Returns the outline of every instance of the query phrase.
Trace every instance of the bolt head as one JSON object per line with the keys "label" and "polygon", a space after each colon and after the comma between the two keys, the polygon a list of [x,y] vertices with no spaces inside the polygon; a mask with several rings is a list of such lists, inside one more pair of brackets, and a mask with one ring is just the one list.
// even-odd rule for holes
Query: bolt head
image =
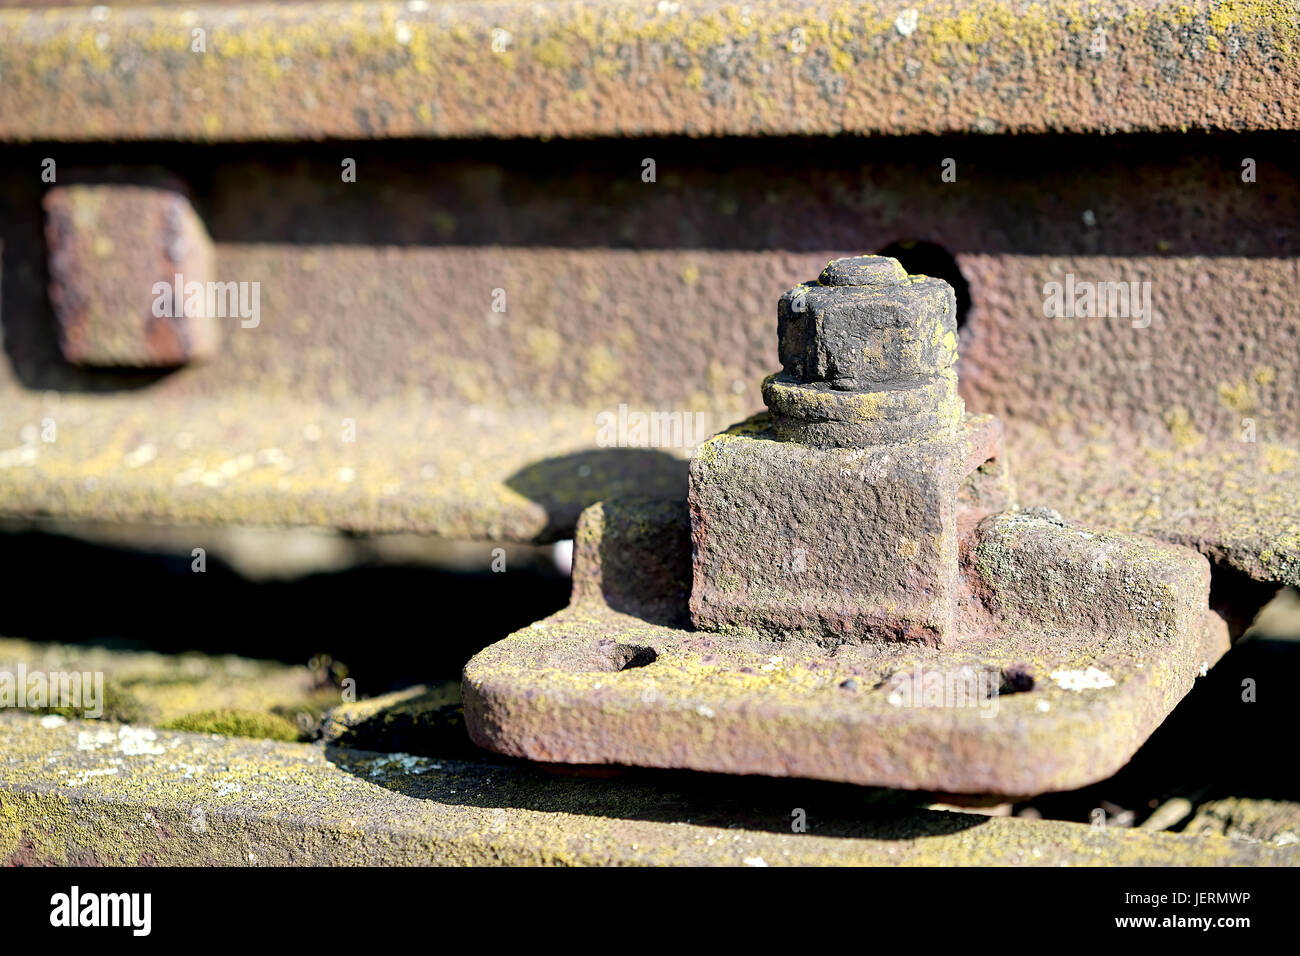
{"label": "bolt head", "polygon": [[865,256],[831,261],[816,282],[802,284],[788,291],[778,303],[779,356],[784,370],[798,382],[825,383],[834,389],[859,390],[912,383],[941,373],[957,362],[956,295],[947,283],[937,278],[906,275],[898,261],[887,257]]}
{"label": "bolt head", "polygon": [[[61,351],[69,362],[87,366],[144,368],[174,366],[210,356],[216,350],[217,332],[214,319],[189,306],[183,289],[194,281],[204,286],[213,276],[212,244],[181,183],[162,170],[122,171],[111,169],[60,172],[60,182],[44,196],[51,307],[59,327]],[[158,307],[157,284],[173,288],[177,274],[182,276],[182,296],[167,296],[170,308]]]}
{"label": "bolt head", "polygon": [[818,283],[823,286],[862,286],[891,285],[906,281],[908,274],[899,261],[890,257],[866,255],[831,260],[819,276]]}

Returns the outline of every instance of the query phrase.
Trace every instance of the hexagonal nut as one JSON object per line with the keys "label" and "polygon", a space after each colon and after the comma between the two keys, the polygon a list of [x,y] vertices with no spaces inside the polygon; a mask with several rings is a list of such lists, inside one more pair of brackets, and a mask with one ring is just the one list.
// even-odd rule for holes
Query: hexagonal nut
{"label": "hexagonal nut", "polygon": [[[218,341],[215,320],[206,314],[206,295],[192,296],[184,291],[193,282],[206,289],[213,273],[213,248],[210,240],[181,183],[164,173],[108,173],[69,174],[44,196],[51,304],[59,326],[61,350],[68,361],[86,366],[171,367],[213,355]],[[178,276],[182,295],[174,295]]]}
{"label": "hexagonal nut", "polygon": [[957,352],[955,291],[941,279],[912,275],[903,281],[866,286],[825,285],[814,283],[799,285],[785,293],[778,302],[779,357],[785,371],[801,382],[825,382],[838,389],[868,388],[932,376],[956,363]]}

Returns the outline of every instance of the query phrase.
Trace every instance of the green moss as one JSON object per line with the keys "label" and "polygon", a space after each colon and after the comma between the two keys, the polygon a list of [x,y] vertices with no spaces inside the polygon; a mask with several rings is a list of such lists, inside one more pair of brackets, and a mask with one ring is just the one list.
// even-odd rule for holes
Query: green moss
{"label": "green moss", "polygon": [[[770,865],[1044,865],[1077,864],[1142,865],[1278,864],[1296,863],[1300,848],[1232,842],[1222,837],[1094,828],[1058,821],[991,818],[915,809],[907,795],[887,794],[816,798],[828,811],[806,835],[788,832],[790,783],[802,793],[814,783],[757,780],[735,781],[747,809],[737,816],[736,802],[709,786],[626,777],[557,777],[516,763],[429,760],[401,754],[332,753],[312,745],[174,735],[156,742],[164,751],[104,764],[115,750],[80,751],[78,736],[93,725],[76,723],[47,730],[29,715],[0,714],[0,844],[0,864],[209,865],[339,865],[740,864],[757,856]],[[86,777],[81,772],[107,766],[118,772]],[[726,828],[698,821],[726,820]]]}
{"label": "green moss", "polygon": [[188,714],[164,724],[164,729],[169,729],[201,733],[212,733],[231,736],[270,739],[284,741],[298,741],[302,736],[297,728],[288,720],[278,715],[230,709],[204,711]]}
{"label": "green moss", "polygon": [[[123,723],[136,723],[146,721],[150,710],[129,689],[117,681],[106,678],[104,682],[101,720]],[[59,715],[69,719],[82,718],[85,714],[87,707],[48,707],[37,711],[41,713]]]}

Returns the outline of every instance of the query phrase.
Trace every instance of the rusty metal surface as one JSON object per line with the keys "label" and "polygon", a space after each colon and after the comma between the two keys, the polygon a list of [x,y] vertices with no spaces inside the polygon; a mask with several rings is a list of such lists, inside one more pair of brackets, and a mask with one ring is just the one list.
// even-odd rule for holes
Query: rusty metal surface
{"label": "rusty metal surface", "polygon": [[[636,559],[657,546],[674,546],[684,507],[605,504],[584,514],[576,553],[574,601],[570,608],[479,653],[466,665],[463,690],[469,733],[480,744],[513,756],[572,763],[610,763],[805,777],[916,790],[1021,795],[1076,788],[1104,779],[1126,763],[1192,685],[1228,648],[1228,625],[1209,608],[1210,562],[1192,549],[1071,523],[1051,509],[1014,509],[997,421],[980,417],[936,428],[930,412],[959,402],[951,391],[899,408],[881,398],[949,370],[957,359],[953,293],[942,280],[910,277],[891,258],[861,257],[830,263],[819,280],[797,286],[781,299],[778,328],[786,377],[802,396],[708,439],[690,462],[691,631],[669,629],[647,599],[640,619],[611,611],[605,588],[619,598],[637,588],[662,599],[679,592],[669,563],[641,567]],[[779,427],[783,415],[801,426],[834,413],[832,434]],[[855,430],[883,415],[898,428]]]}
{"label": "rusty metal surface", "polygon": [[[1300,3],[1295,0],[925,0],[911,7],[881,2],[397,2],[16,7],[0,0],[0,141],[15,144],[0,164],[0,513],[103,520],[305,525],[527,542],[577,535],[571,607],[483,651],[465,668],[466,719],[478,744],[533,761],[624,764],[843,781],[975,799],[1078,788],[1116,772],[1224,651],[1254,596],[1300,580],[1300,276],[1297,265]],[[714,832],[639,822],[565,822],[613,790],[569,800],[501,769],[349,753],[281,749],[125,731],[57,766],[64,729],[0,720],[12,779],[0,780],[0,858],[12,862],[715,862]],[[951,255],[936,338],[900,333],[897,371],[915,387],[871,379],[872,348],[828,301],[814,302],[815,328],[787,309],[781,375],[770,377],[770,306],[790,277],[814,274],[833,255]],[[223,354],[186,326],[140,327],[121,290],[151,285],[162,261],[189,274],[264,288],[265,322],[223,327]],[[874,832],[845,827],[835,847],[742,835],[748,846],[798,862],[1026,862],[1023,840],[882,850]],[[703,446],[692,473],[696,577],[685,493],[691,440],[661,448],[611,447],[600,422],[616,410],[705,417],[704,434],[750,415],[761,397],[772,409]],[[176,755],[271,794],[270,807],[224,801],[211,839],[177,841],[193,794],[152,758]],[[69,169],[163,163],[194,206],[163,208],[80,192]],[[1144,319],[1049,316],[1048,288],[1078,281],[1151,290]],[[171,255],[178,213],[210,225],[203,261]],[[827,268],[820,286],[860,288],[881,275],[862,261]],[[1198,860],[1275,861],[1278,854],[1197,843]],[[1010,463],[1029,510],[1008,512]],[[1048,852],[1051,863],[1101,852],[1091,844]],[[207,365],[168,371],[124,370],[207,357]],[[107,261],[110,227],[135,259]],[[143,804],[161,827],[122,829]],[[58,158],[60,178],[48,191],[34,171]],[[76,214],[87,198],[105,200],[97,223]],[[1133,859],[1183,860],[1171,844]],[[1221,609],[1210,586],[1214,585],[1243,595]],[[661,812],[633,794],[627,816]],[[338,175],[356,157],[360,181]]]}
{"label": "rusty metal surface", "polygon": [[[836,3],[759,0],[748,3],[559,2],[301,4],[67,8],[0,11],[0,139],[171,139],[220,140],[395,137],[799,134],[1294,129],[1300,119],[1300,28],[1293,0],[1145,0],[1138,2],[923,0],[908,8],[878,0]],[[193,52],[193,29],[206,30],[205,52]]]}
{"label": "rusty metal surface", "polygon": [[1086,523],[1140,533],[1196,548],[1219,564],[1240,570],[1260,581],[1286,583],[1300,588],[1300,449],[1293,443],[1214,440],[1199,434],[1188,447],[1167,447],[1137,432],[1040,428],[1024,425],[1011,427],[1008,437],[1009,455],[1016,465],[1021,504],[1040,505],[1050,502],[1064,514]]}
{"label": "rusty metal surface", "polygon": [[[785,370],[763,383],[769,411],[703,443],[691,461],[690,488],[694,576],[690,613],[697,629],[811,642],[830,648],[881,639],[942,645],[953,642],[959,598],[958,531],[981,516],[959,514],[959,488],[970,480],[981,482],[984,463],[1002,459],[1000,422],[986,419],[967,421],[957,391],[956,297],[943,279],[909,275],[896,260],[878,255],[832,260],[817,279],[793,287],[778,305],[779,355]],[[1012,506],[1008,487],[1000,506]]]}
{"label": "rusty metal surface", "polygon": [[[1013,515],[988,530],[978,546],[1002,596],[998,624],[944,649],[917,644],[867,643],[828,651],[808,642],[759,640],[670,627],[644,605],[630,606],[618,596],[633,589],[665,600],[681,590],[677,576],[666,568],[636,575],[637,558],[686,522],[686,510],[606,505],[588,512],[579,531],[573,605],[478,653],[465,668],[463,687],[468,728],[474,741],[494,751],[541,761],[607,763],[800,777],[948,793],[1024,795],[1079,787],[1105,778],[1124,765],[1195,681],[1227,648],[1227,627],[1204,607],[1205,561],[1190,551],[1059,524],[1055,518]],[[1166,580],[1143,580],[1162,561],[1175,572]],[[607,603],[585,579],[594,576],[616,597]],[[980,675],[998,675],[998,689],[979,691]],[[610,589],[617,566],[635,576]],[[1060,593],[1065,580],[1072,582],[1074,598]],[[606,528],[614,526],[616,544],[605,543]]]}
{"label": "rusty metal surface", "polygon": [[[951,144],[961,161],[957,183],[941,183],[935,153],[912,145],[785,143],[769,162],[754,162],[758,144],[662,144],[660,182],[640,182],[638,149],[533,144],[506,158],[493,148],[467,146],[458,160],[410,146],[407,160],[352,143],[305,159],[250,160],[246,150],[168,152],[169,167],[195,181],[198,206],[215,241],[219,278],[261,283],[263,320],[256,329],[230,329],[218,361],[152,383],[157,399],[240,390],[253,395],[366,400],[391,394],[510,407],[615,406],[622,401],[672,408],[719,408],[737,419],[761,406],[758,382],[770,369],[771,308],[794,275],[814,275],[832,256],[876,251],[899,239],[925,238],[949,250],[970,285],[971,307],[960,333],[962,393],[971,406],[1010,420],[1132,428],[1173,444],[1169,420],[1181,409],[1208,438],[1235,439],[1247,414],[1256,420],[1261,442],[1300,435],[1300,278],[1293,255],[1300,212],[1293,141],[1272,139],[1178,147],[1166,142],[1026,142],[1023,150],[970,142]],[[124,380],[78,373],[60,360],[45,303],[38,149],[7,170],[3,182],[5,351],[0,384],[31,389],[107,390]],[[1055,319],[1043,314],[1043,286],[1071,274],[1097,281],[1151,281],[1153,317],[1150,329],[1113,319]],[[340,183],[338,156],[355,155],[360,173],[356,184]],[[1259,183],[1240,182],[1242,151],[1259,157]],[[491,311],[496,288],[507,293],[507,312]]]}
{"label": "rusty metal surface", "polygon": [[[145,517],[183,522],[331,525],[359,530],[419,530],[464,539],[547,540],[569,535],[582,508],[607,497],[685,491],[686,462],[670,450],[593,448],[591,415],[557,410],[537,418],[453,405],[433,405],[420,411],[405,404],[365,406],[266,400],[169,402],[163,405],[71,395],[52,400],[34,395],[11,399],[2,412],[7,442],[0,452],[0,500],[6,513],[42,513],[89,519],[136,520]],[[1300,496],[1295,493],[1300,454],[1291,444],[1209,441],[1182,452],[1131,430],[1097,433],[1011,424],[1007,439],[1022,504],[1050,506],[1085,524],[1136,532],[1191,546],[1260,580],[1300,585]],[[19,433],[27,425],[38,433],[46,417],[61,423],[58,443],[25,442]],[[357,417],[364,445],[341,443],[342,418]]]}
{"label": "rusty metal surface", "polygon": [[[603,461],[627,450],[596,448],[597,414],[619,408],[709,413],[708,433],[757,409],[760,377],[770,370],[771,308],[792,275],[814,275],[832,255],[878,249],[903,237],[929,238],[949,250],[970,283],[971,308],[960,331],[963,398],[1005,419],[1029,499],[1085,521],[1183,540],[1267,580],[1299,580],[1300,512],[1293,489],[1300,410],[1300,274],[1295,267],[1295,146],[1288,137],[1079,142],[1075,140],[955,141],[959,181],[940,183],[934,152],[913,142],[658,143],[660,182],[640,182],[640,147],[520,144],[507,155],[479,143],[437,149],[404,143],[401,157],[358,143],[337,148],[359,158],[359,182],[340,184],[334,147],[252,160],[244,147],[149,149],[148,158],[187,176],[215,242],[218,278],[262,283],[260,327],[226,326],[222,352],[207,364],[163,376],[92,373],[63,360],[46,296],[38,149],[10,153],[0,185],[0,312],[7,360],[0,368],[2,461],[26,467],[0,469],[4,510],[121,518],[166,515],[185,521],[346,522],[346,526],[529,538],[570,532],[579,509],[606,494],[563,459],[582,450]],[[1154,320],[1143,330],[1124,320],[1044,317],[1042,286],[1070,274],[1097,280],[1151,280]],[[177,494],[176,474],[303,443],[294,460],[316,477],[269,488],[250,470]],[[410,461],[419,475],[430,454],[445,462],[432,474],[453,475],[470,458],[471,479],[411,484],[383,512],[349,503],[377,498],[387,480],[360,494],[364,472],[383,460]],[[569,499],[555,522],[507,480],[528,467],[571,478],[553,497]],[[49,415],[48,391],[81,426],[61,432],[60,445],[24,449],[26,433]],[[363,424],[359,444],[299,441],[313,426],[333,438],[346,417]],[[126,454],[146,443],[159,449],[157,469],[123,467]],[[1240,181],[1241,153],[1259,158],[1259,183]],[[91,154],[61,145],[59,162],[85,165]],[[495,288],[507,291],[509,311],[491,312]],[[1256,423],[1257,443],[1241,442],[1245,418]],[[171,443],[186,433],[192,443],[187,457]],[[647,456],[655,461],[689,451],[673,447]],[[352,485],[334,478],[344,468],[358,469]],[[539,417],[555,425],[532,438]],[[434,515],[422,498],[444,502]]]}
{"label": "rusty metal surface", "polygon": [[771,413],[776,433],[783,439],[846,448],[924,439],[951,440],[964,411],[957,393],[957,308],[954,288],[940,278],[908,275],[897,259],[869,255],[832,260],[816,280],[793,287],[778,302],[778,353],[783,369],[763,382],[763,398]]}
{"label": "rusty metal surface", "polygon": [[[806,639],[830,648],[876,639],[942,645],[954,642],[962,594],[958,560],[959,530],[968,530],[983,514],[1012,505],[1005,470],[990,479],[979,471],[987,461],[1002,459],[997,422],[975,417],[945,440],[865,445],[848,450],[782,439],[768,415],[760,415],[704,443],[691,463],[690,483],[694,572],[691,611],[696,628],[783,640]],[[959,491],[966,482],[980,486],[970,494],[984,504],[981,510],[961,507]]]}
{"label": "rusty metal surface", "polygon": [[[632,494],[685,494],[686,461],[652,448],[591,448],[592,416],[584,413],[506,413],[490,408],[389,402],[366,405],[263,401],[255,394],[221,401],[124,402],[74,396],[39,396],[5,405],[4,422],[31,424],[32,435],[0,450],[0,495],[7,511],[113,521],[137,520],[266,526],[321,525],[361,531],[418,531],[468,540],[547,541],[570,535],[581,509],[603,498]],[[57,440],[45,442],[39,434],[45,422],[56,422]],[[345,440],[351,426],[358,440]]]}
{"label": "rusty metal surface", "polygon": [[[44,197],[51,305],[59,324],[61,352],[72,364],[134,368],[169,367],[209,357],[217,347],[215,316],[208,314],[203,290],[212,277],[212,250],[210,241],[179,180],[159,170],[115,176],[111,170],[64,172],[64,183],[52,187]],[[199,283],[199,297],[191,303],[189,298],[192,283]]]}
{"label": "rusty metal surface", "polygon": [[[897,645],[828,659],[782,645],[725,642],[711,635],[652,627],[632,618],[578,609],[545,620],[478,655],[465,671],[466,718],[475,742],[494,751],[535,760],[595,764],[609,763],[828,780],[948,793],[1026,795],[1077,788],[1106,778],[1123,766],[1187,691],[1203,663],[1210,664],[1226,649],[1226,632],[1195,646],[1143,648],[1123,643],[1113,646],[1114,658],[1096,653],[1091,634],[1069,638],[1058,633],[1010,642],[976,643],[941,659]],[[1000,697],[995,716],[977,706],[953,709],[897,706],[897,686],[917,672],[952,681],[967,680],[966,673],[1012,670],[1034,677],[1035,691]],[[1117,683],[1104,690],[1076,692],[1053,684],[1047,675],[1093,667]],[[626,647],[655,654],[655,663],[621,672]],[[1145,674],[1123,658],[1137,658],[1150,668]]]}

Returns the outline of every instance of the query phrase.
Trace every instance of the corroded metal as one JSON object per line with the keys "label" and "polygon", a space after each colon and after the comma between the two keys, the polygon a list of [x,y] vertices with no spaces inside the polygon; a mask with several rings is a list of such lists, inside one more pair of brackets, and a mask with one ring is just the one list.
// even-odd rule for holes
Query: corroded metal
{"label": "corroded metal", "polygon": [[[443,403],[263,400],[257,391],[206,400],[150,397],[111,400],[62,395],[26,396],[5,406],[6,423],[33,423],[35,435],[0,449],[0,490],[6,510],[83,519],[272,526],[328,526],[365,532],[412,531],[465,540],[550,541],[570,536],[582,509],[609,496],[685,494],[686,461],[653,448],[592,448],[594,412],[516,412]],[[45,442],[39,436],[40,422],[55,422],[57,441]],[[344,441],[350,419],[358,441]]]}
{"label": "corroded metal", "polygon": [[[1029,793],[1093,781],[1138,745],[1224,647],[1224,623],[1203,611],[1207,563],[1178,544],[1266,583],[1300,583],[1300,341],[1293,144],[1278,134],[1300,127],[1300,8],[1293,0],[1024,4],[995,0],[831,4],[412,3],[157,6],[0,12],[0,140],[43,144],[11,153],[0,174],[4,362],[0,366],[0,509],[19,514],[424,531],[459,537],[549,540],[578,531],[573,607],[476,658],[467,691],[480,743],[527,757],[810,776],[965,792]],[[331,765],[303,785],[364,809],[347,821],[298,814],[301,793],[276,790],[271,808],[228,802],[209,843],[171,839],[189,823],[162,762],[122,767],[124,785],[87,777],[70,804],[48,764],[75,728],[43,735],[24,725],[6,736],[11,778],[0,782],[0,859],[10,862],[404,861],[736,862],[691,850],[699,828],[637,825],[645,852],[624,847],[627,823],[590,835],[508,811],[522,838],[497,839],[479,807],[414,813],[409,800],[488,787],[488,773],[457,767],[429,788],[413,773],[387,801],[342,775],[388,780],[386,757]],[[940,244],[967,281],[961,397],[1006,419],[961,415],[952,362],[907,390],[863,376],[861,357],[818,337],[855,332],[828,312],[781,344],[784,370],[761,388],[771,412],[710,449],[728,459],[709,509],[721,519],[740,497],[760,504],[767,530],[858,502],[853,483],[878,479],[882,455],[842,456],[925,437],[948,443],[940,456],[912,455],[923,480],[862,506],[873,533],[855,542],[842,527],[799,543],[737,527],[705,579],[744,572],[728,614],[696,617],[727,635],[690,631],[691,547],[682,449],[593,448],[596,416],[627,403],[732,421],[756,409],[769,329],[765,304],[794,276],[848,249],[906,248],[913,237]],[[45,258],[35,160],[49,153],[92,163],[141,160],[130,140],[170,153],[194,183],[226,275],[266,285],[268,322],[201,368],[132,374],[88,366],[174,366],[211,351],[184,320],[149,331],[117,311],[68,230],[66,169],[47,196],[53,257]],[[1147,323],[1044,314],[1045,282],[1149,282]],[[1044,826],[1028,837],[1004,827],[974,848],[979,861],[1076,862],[1121,849],[1097,834],[1040,856]],[[898,861],[896,846],[761,843],[789,860]],[[822,272],[823,292],[899,278],[889,265],[850,259]],[[158,261],[160,231],[129,211],[113,215],[118,241]],[[263,781],[321,766],[316,754],[283,750],[253,771]],[[969,708],[927,705],[930,676],[971,695]],[[910,862],[972,862],[972,847],[927,844]],[[900,557],[873,570],[911,575],[887,588],[863,561],[864,543]],[[1199,843],[1197,861],[1277,859]],[[1060,507],[1005,513],[1011,458],[1023,502]],[[175,734],[166,743],[197,764],[214,746]],[[554,802],[554,789],[513,788],[510,806]],[[229,745],[213,760],[257,763],[259,745]],[[338,159],[359,155],[362,178],[339,189]],[[914,561],[918,530],[937,530],[932,562]],[[1135,861],[1178,862],[1188,854],[1165,843]],[[906,607],[912,584],[940,592],[938,602]],[[80,750],[66,770],[94,772],[97,756]],[[639,178],[643,154],[659,160],[659,183]],[[585,137],[645,137],[598,151]],[[509,315],[486,311],[497,289],[509,292]],[[986,135],[1128,132],[1150,137]],[[367,725],[362,705],[335,743]],[[160,828],[126,827],[144,808]],[[1233,134],[1188,141],[1181,129]]]}
{"label": "corroded metal", "polygon": [[[1017,627],[989,627],[943,650],[915,642],[843,645],[833,653],[808,642],[759,640],[682,629],[637,607],[602,601],[601,593],[633,590],[666,603],[680,590],[680,576],[658,572],[610,585],[611,564],[575,563],[575,600],[570,607],[485,649],[467,664],[463,685],[468,730],[476,743],[495,751],[534,760],[586,764],[610,763],[811,778],[950,793],[1023,795],[1076,788],[1106,778],[1123,766],[1228,644],[1227,628],[1202,605],[1209,568],[1191,551],[1128,536],[1067,526],[1054,516],[1022,514],[981,529],[978,547],[986,574],[1006,582],[1018,568],[1034,568],[1021,588],[1002,587],[1003,611],[1013,616],[1040,598],[1046,584],[1055,594]],[[680,502],[674,515],[608,503],[585,514],[578,536],[580,554],[608,556],[619,551],[602,543],[607,530],[670,524],[661,534],[681,534],[689,519]],[[1168,581],[1146,580],[1125,599],[1098,605],[1092,593],[1112,593],[1127,579],[1142,581],[1154,561],[1169,569]],[[629,542],[617,565],[632,570],[644,552]]]}
{"label": "corroded metal", "polygon": [[876,255],[833,260],[815,282],[794,287],[778,303],[779,356],[784,371],[764,381],[763,392],[775,431],[782,439],[845,447],[920,440],[952,440],[964,409],[957,395],[957,312],[954,290],[944,280],[921,276],[909,277],[897,260]]}
{"label": "corroded metal", "polygon": [[[281,15],[339,19],[330,7],[229,9],[225,58],[195,53],[165,28],[186,10],[106,8],[6,13],[1,122],[14,121],[13,137],[68,140],[7,153],[0,174],[4,363],[0,363],[0,505],[6,513],[345,526],[533,539],[570,535],[580,507],[610,493],[563,464],[573,452],[594,452],[595,414],[620,406],[711,413],[710,430],[758,409],[771,325],[765,302],[833,256],[923,238],[949,251],[968,283],[971,304],[961,335],[963,398],[1004,420],[1027,501],[1050,502],[1077,519],[1181,542],[1264,581],[1300,583],[1300,452],[1300,276],[1293,257],[1300,211],[1287,133],[1181,137],[1178,128],[1291,130],[1292,94],[1252,96],[1290,82],[1285,3],[1145,6],[1122,19],[1151,30],[1110,42],[1101,66],[1150,46],[1161,67],[1140,85],[1118,75],[1059,87],[1055,61],[1010,101],[1067,124],[1092,111],[1079,130],[1144,129],[1167,134],[1147,136],[631,140],[610,150],[581,142],[378,142],[400,109],[347,110],[348,95],[384,86],[347,87],[291,123],[291,95],[315,82],[294,66],[250,104],[240,77],[269,47],[232,24]],[[38,169],[47,152],[66,162],[161,161],[193,182],[225,277],[262,284],[263,323],[231,332],[213,361],[163,377],[89,371],[64,360],[47,302]],[[906,87],[886,110],[878,97],[735,114],[737,131],[781,133],[850,121],[892,130],[895,116],[924,115],[924,133],[947,129],[951,115],[932,104],[984,97],[980,65],[994,63],[979,44],[955,48],[969,84]],[[1043,286],[1069,278],[1151,284],[1152,324],[1043,315]],[[341,418],[384,423],[363,462],[342,442],[307,443],[272,484],[258,471],[234,469],[178,497],[174,477],[273,449]],[[150,144],[144,154],[115,141],[135,135],[174,139],[256,116],[285,139],[355,122],[373,142],[224,146]],[[706,85],[696,100],[681,91],[603,115],[633,122],[657,110],[726,109]],[[922,3],[915,32],[889,38],[899,48],[956,34],[961,12],[941,32]],[[554,491],[543,500],[515,493],[514,471],[546,464]],[[63,413],[81,424],[50,446],[29,447],[21,435]],[[132,56],[121,40],[147,20],[153,43],[176,42],[178,55]],[[509,104],[474,114],[484,136],[513,135],[519,114]],[[137,103],[111,93],[164,71]],[[158,466],[127,467],[128,452],[153,445]],[[357,157],[358,182],[340,183],[341,156]],[[489,311],[494,288],[509,292],[509,314]],[[659,160],[658,182],[640,180],[644,156]],[[437,68],[393,95],[445,80]],[[956,181],[939,178],[944,154],[954,157]],[[115,138],[77,153],[75,137]],[[926,83],[932,61],[921,55],[915,84]],[[991,99],[979,107],[998,127],[1000,112]],[[741,67],[722,50],[718,74]],[[1077,49],[1087,17],[1068,27]],[[1233,68],[1213,76],[1199,71],[1223,61]],[[656,12],[685,31],[687,16]],[[385,460],[413,461],[395,477]],[[636,468],[616,483],[635,491]],[[424,13],[455,18],[452,4]],[[60,393],[57,415],[41,393]],[[414,462],[435,446],[439,462]],[[1259,175],[1242,179],[1248,157]]]}
{"label": "corroded metal", "polygon": [[[636,589],[665,598],[677,592],[670,576],[636,571],[651,542],[671,543],[685,508],[606,505],[583,516],[572,607],[479,653],[465,669],[464,692],[469,733],[483,746],[516,756],[572,763],[615,763],[813,778],[947,793],[1023,795],[1076,787],[1103,779],[1124,764],[1192,685],[1228,648],[1227,626],[1208,606],[1210,563],[1191,549],[1076,524],[1047,509],[1007,510],[1011,490],[995,422],[973,418],[936,433],[919,406],[916,420],[889,441],[851,433],[782,435],[772,415],[762,414],[703,443],[692,462],[689,510],[693,561],[690,609],[695,631],[679,630],[654,601],[615,614],[605,595]],[[913,282],[914,296],[872,298],[873,287],[831,283],[797,287],[791,295],[815,293],[820,305],[803,314],[782,308],[781,332],[801,346],[782,353],[805,386],[852,397],[861,389],[910,388],[914,377],[955,362],[955,338],[928,308],[929,284]],[[857,262],[854,281],[879,282],[879,261]],[[620,528],[660,528],[628,537]],[[620,570],[635,583],[612,585]],[[885,288],[907,281],[887,275]]]}
{"label": "corroded metal", "polygon": [[59,324],[61,352],[68,361],[81,365],[138,368],[176,366],[212,355],[217,345],[217,327],[209,309],[208,283],[212,282],[214,266],[212,244],[179,179],[160,171],[105,171],[65,171],[65,182],[51,188],[44,197],[51,306]]}
{"label": "corroded metal", "polygon": [[[601,480],[630,450],[596,447],[596,414],[620,407],[709,414],[709,433],[762,407],[759,382],[772,367],[770,304],[796,276],[815,275],[830,257],[918,236],[947,248],[970,286],[971,307],[960,330],[962,398],[1003,419],[1027,503],[1048,503],[1085,522],[1183,542],[1265,581],[1300,583],[1300,451],[1300,275],[1292,258],[1300,209],[1284,141],[1158,137],[1140,142],[989,139],[958,142],[959,181],[943,184],[932,152],[898,141],[815,143],[659,143],[660,182],[642,183],[636,162],[574,144],[404,146],[398,151],[355,144],[359,182],[340,184],[337,149],[306,146],[256,162],[243,150],[171,149],[168,166],[185,172],[215,243],[222,278],[262,284],[262,323],[252,330],[227,320],[219,356],[159,379],[75,368],[62,357],[48,305],[38,152],[10,151],[0,181],[4,252],[0,505],[6,513],[339,526],[523,539],[567,537],[582,507],[615,492],[664,494],[661,469],[628,468],[612,485]],[[1076,278],[1152,284],[1152,324],[1143,330],[1126,319],[1055,318],[1043,315],[1043,286]],[[279,475],[223,464],[275,449],[286,453]],[[362,444],[301,440],[304,433],[332,435],[345,417],[358,422]],[[24,447],[23,431],[50,418],[59,424],[59,442]],[[1243,183],[1239,167],[1244,151],[1258,158],[1258,183]],[[670,469],[685,447],[641,452]],[[151,444],[156,460],[128,467],[127,453]],[[185,485],[192,468],[217,473],[211,484]],[[490,311],[495,287],[509,293],[509,312]],[[513,474],[547,475],[520,495]]]}
{"label": "corroded metal", "polygon": [[1168,0],[1139,3],[1056,0],[1026,6],[1014,0],[921,0],[907,7],[884,0],[825,4],[809,0],[717,0],[681,5],[628,0],[429,4],[422,2],[304,3],[0,11],[0,138],[12,140],[185,139],[207,141],[392,137],[889,134],[1287,129],[1300,123],[1299,27],[1294,0]]}
{"label": "corroded metal", "polygon": [[[976,439],[981,423],[962,423],[964,408],[956,390],[956,311],[953,290],[943,280],[908,276],[896,260],[868,256],[831,262],[818,281],[794,287],[779,301],[778,327],[784,372],[764,382],[770,413],[705,443],[692,461],[690,502],[693,526],[694,578],[691,607],[695,626],[708,630],[754,632],[780,639],[802,637],[832,646],[877,638],[941,644],[951,641],[958,598],[958,489],[990,459],[1003,457]],[[1007,487],[998,506],[1011,505]]]}

